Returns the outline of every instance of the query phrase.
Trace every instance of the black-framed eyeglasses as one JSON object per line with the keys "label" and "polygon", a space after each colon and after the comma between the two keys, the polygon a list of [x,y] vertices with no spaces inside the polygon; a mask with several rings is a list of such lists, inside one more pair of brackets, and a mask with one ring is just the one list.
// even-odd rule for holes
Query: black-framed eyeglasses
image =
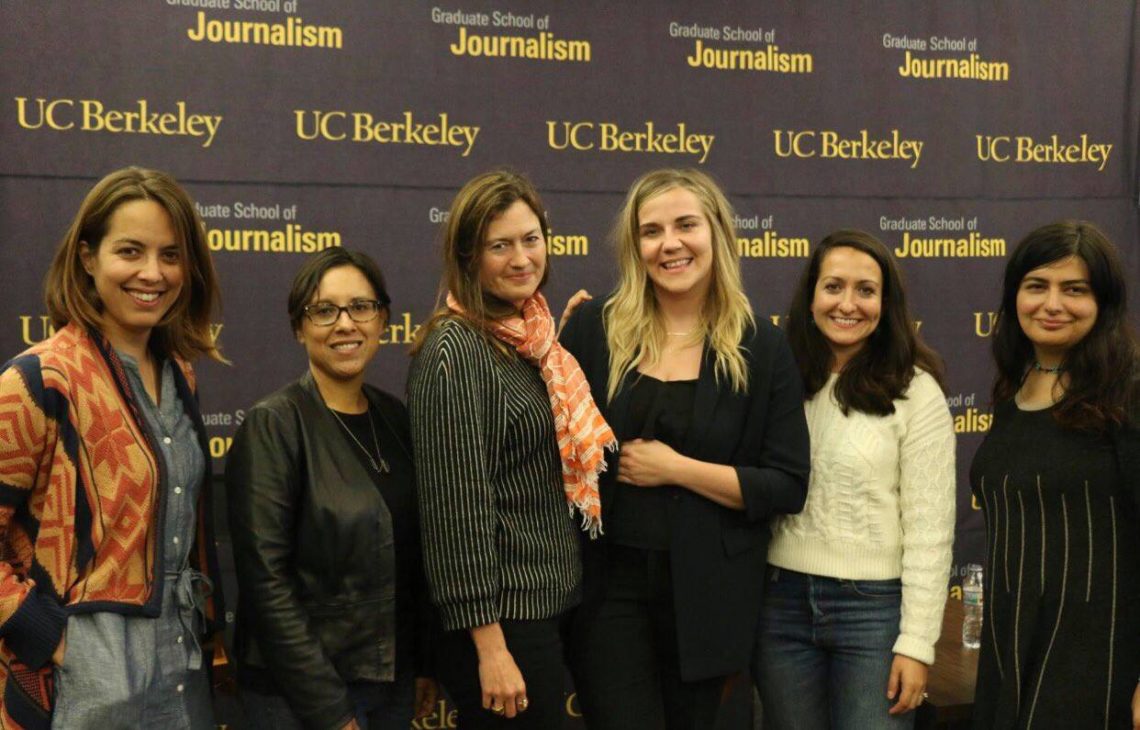
{"label": "black-framed eyeglasses", "polygon": [[384,307],[380,301],[371,299],[358,299],[345,306],[340,306],[327,302],[320,302],[304,306],[304,313],[315,326],[329,326],[334,324],[339,318],[342,312],[347,312],[351,320],[357,323],[366,323],[375,319]]}

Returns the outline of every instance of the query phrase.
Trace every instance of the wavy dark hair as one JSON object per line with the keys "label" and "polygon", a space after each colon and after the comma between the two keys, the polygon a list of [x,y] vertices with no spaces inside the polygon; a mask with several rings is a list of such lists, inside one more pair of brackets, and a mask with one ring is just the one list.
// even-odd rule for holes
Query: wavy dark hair
{"label": "wavy dark hair", "polygon": [[992,350],[997,370],[993,391],[994,402],[1011,399],[1020,388],[1035,357],[1034,348],[1017,319],[1017,295],[1024,277],[1032,271],[1073,256],[1078,257],[1088,268],[1090,285],[1097,304],[1096,319],[1088,334],[1066,352],[1061,365],[1067,377],[1066,392],[1053,411],[1057,422],[1067,428],[1102,431],[1123,425],[1136,417],[1137,402],[1140,397],[1140,347],[1127,319],[1126,277],[1118,252],[1103,232],[1090,222],[1078,220],[1064,220],[1034,229],[1020,241],[1008,260],[1004,274],[1002,296],[993,334]]}
{"label": "wavy dark hair", "polygon": [[904,397],[917,367],[931,374],[943,389],[943,366],[940,357],[919,339],[906,302],[905,287],[899,270],[885,245],[872,235],[858,230],[845,229],[831,233],[821,241],[812,254],[797,287],[791,303],[787,328],[790,343],[805,385],[805,394],[809,400],[824,387],[831,373],[834,357],[827,340],[815,324],[811,309],[822,263],[832,249],[847,247],[866,254],[877,263],[883,276],[882,307],[879,323],[865,344],[842,369],[835,388],[835,396],[844,414],[851,410],[876,415],[888,415],[895,411],[893,401]]}

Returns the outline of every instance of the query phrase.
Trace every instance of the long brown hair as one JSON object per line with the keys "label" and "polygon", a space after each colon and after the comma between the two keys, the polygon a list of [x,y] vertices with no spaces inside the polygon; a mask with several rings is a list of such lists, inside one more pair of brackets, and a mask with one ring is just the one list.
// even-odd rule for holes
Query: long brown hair
{"label": "long brown hair", "polygon": [[836,400],[845,414],[850,410],[877,415],[888,415],[895,411],[894,400],[904,397],[917,367],[929,373],[944,388],[942,359],[918,337],[908,306],[902,275],[885,245],[872,235],[858,230],[846,229],[833,232],[823,239],[812,254],[793,296],[788,321],[789,342],[804,381],[806,395],[808,400],[821,390],[830,376],[834,356],[827,340],[815,324],[811,309],[822,263],[827,254],[835,248],[848,247],[870,256],[880,268],[883,280],[881,316],[878,325],[863,346],[842,369],[835,387]]}
{"label": "long brown hair", "polygon": [[[443,235],[443,271],[435,311],[418,332],[411,353],[415,354],[431,332],[444,320],[456,316],[445,304],[444,300],[449,291],[465,312],[464,317],[486,336],[485,324],[492,320],[511,315],[515,312],[514,306],[483,290],[480,275],[480,268],[487,229],[493,219],[519,200],[524,202],[539,219],[544,247],[549,239],[549,223],[540,196],[531,182],[524,176],[509,170],[496,170],[474,177],[460,189],[452,203]],[[550,265],[548,260],[538,288],[542,288],[549,276]],[[488,336],[489,340],[498,347],[498,341]]]}
{"label": "long brown hair", "polygon": [[189,195],[170,175],[159,171],[136,167],[127,167],[111,173],[99,181],[87,194],[56,252],[44,281],[45,303],[55,328],[74,322],[90,328],[102,329],[102,306],[91,275],[84,268],[81,259],[83,245],[96,252],[107,232],[111,216],[122,204],[137,200],[148,200],[159,204],[169,214],[177,235],[185,283],[177,299],[153,331],[149,345],[155,352],[190,360],[202,354],[220,362],[226,362],[213,340],[210,327],[212,314],[220,307],[217,279],[208,248],[204,226]]}
{"label": "long brown hair", "polygon": [[993,393],[995,402],[1012,398],[1019,389],[1035,356],[1035,349],[1017,320],[1017,296],[1022,281],[1029,272],[1069,257],[1078,257],[1088,268],[1090,285],[1097,304],[1096,320],[1089,332],[1066,352],[1062,364],[1067,380],[1066,392],[1054,411],[1056,421],[1064,427],[1101,431],[1127,423],[1135,417],[1140,395],[1140,347],[1127,319],[1126,275],[1116,249],[1103,232],[1089,221],[1063,220],[1034,229],[1017,245],[1005,267],[1002,296],[993,334],[992,349],[997,370]]}

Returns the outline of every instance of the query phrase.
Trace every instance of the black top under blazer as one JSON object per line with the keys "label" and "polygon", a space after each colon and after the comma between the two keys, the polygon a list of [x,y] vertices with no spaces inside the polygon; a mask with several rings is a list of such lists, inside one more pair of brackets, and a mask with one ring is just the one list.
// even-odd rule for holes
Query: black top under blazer
{"label": "black top under blazer", "polygon": [[[727,675],[746,669],[753,649],[762,603],[770,516],[801,511],[805,501],[810,465],[809,438],[805,417],[802,381],[783,332],[762,320],[745,334],[742,346],[749,370],[748,393],[735,393],[729,383],[718,383],[714,375],[715,353],[705,346],[690,426],[681,453],[697,460],[734,466],[738,474],[745,508],[741,511],[726,508],[687,489],[677,490],[670,553],[682,680],[691,681]],[[636,371],[628,374],[612,402],[606,403],[609,355],[602,314],[603,302],[595,300],[582,304],[564,328],[559,340],[579,360],[600,409],[615,432],[623,432]],[[584,582],[585,602],[602,587],[606,541],[604,536],[586,545]],[[612,499],[618,468],[617,453],[609,453],[600,484],[604,530],[607,503]]]}
{"label": "black top under blazer", "polygon": [[[353,707],[345,686],[352,681],[390,682],[396,678],[397,572],[392,514],[373,478],[322,397],[310,371],[297,381],[262,400],[248,411],[228,455],[226,473],[229,518],[239,590],[234,655],[241,684],[268,673],[273,691],[286,697],[292,710],[311,728],[340,728],[352,717]],[[413,462],[407,410],[396,397],[366,384],[363,389],[387,456]],[[417,676],[427,676],[433,616],[427,603],[418,545],[412,560],[417,583],[414,660]],[[415,519],[414,513],[397,519]]]}

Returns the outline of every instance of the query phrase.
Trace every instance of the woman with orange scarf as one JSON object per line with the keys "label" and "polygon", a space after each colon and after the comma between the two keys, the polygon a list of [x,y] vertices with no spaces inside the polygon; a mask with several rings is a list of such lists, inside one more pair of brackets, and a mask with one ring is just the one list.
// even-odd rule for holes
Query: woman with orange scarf
{"label": "woman with orange scarf", "polygon": [[446,301],[420,331],[407,387],[418,481],[425,568],[433,600],[440,610],[446,634],[440,645],[439,677],[457,705],[463,728],[552,728],[562,724],[564,667],[561,637],[568,613],[580,599],[581,565],[576,521],[593,535],[601,528],[598,473],[604,464],[604,449],[615,445],[615,438],[596,408],[577,361],[556,342],[554,322],[540,290],[547,278],[545,209],[529,180],[502,170],[475,177],[461,189],[451,207],[444,239],[444,275],[440,290]]}

